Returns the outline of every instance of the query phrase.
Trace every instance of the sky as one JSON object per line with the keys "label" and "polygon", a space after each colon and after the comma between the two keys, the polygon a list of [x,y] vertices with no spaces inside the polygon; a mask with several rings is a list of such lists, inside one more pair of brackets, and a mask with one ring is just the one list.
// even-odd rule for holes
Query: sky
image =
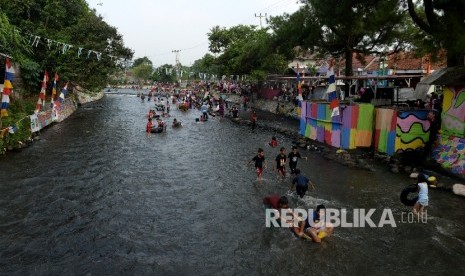
{"label": "sky", "polygon": [[[260,26],[260,19],[254,15],[275,16],[295,12],[300,7],[296,0],[130,0],[87,0],[89,6],[97,11],[109,25],[116,27],[123,36],[125,45],[134,51],[134,58],[147,56],[156,67],[164,64],[174,64],[177,56],[172,50],[181,50],[178,57],[181,64],[187,66],[192,65],[194,61],[203,57],[208,51],[208,38],[207,34],[213,26],[230,27],[242,24]],[[262,17],[262,24],[266,27],[266,21]]]}

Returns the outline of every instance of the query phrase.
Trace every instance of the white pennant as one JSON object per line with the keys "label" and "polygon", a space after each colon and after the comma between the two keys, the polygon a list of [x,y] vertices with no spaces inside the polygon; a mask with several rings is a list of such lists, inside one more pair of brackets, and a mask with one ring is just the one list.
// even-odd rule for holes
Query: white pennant
{"label": "white pennant", "polygon": [[47,41],[48,49],[51,50],[51,45],[52,47],[53,40],[47,38]]}
{"label": "white pennant", "polygon": [[35,35],[34,40],[32,44],[32,46],[33,46],[37,47],[39,42],[40,42],[40,36],[36,36]]}

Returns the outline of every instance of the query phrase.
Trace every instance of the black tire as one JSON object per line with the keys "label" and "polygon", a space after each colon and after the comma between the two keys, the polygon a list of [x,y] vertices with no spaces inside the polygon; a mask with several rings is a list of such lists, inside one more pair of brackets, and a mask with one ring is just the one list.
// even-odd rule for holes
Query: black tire
{"label": "black tire", "polygon": [[407,206],[414,206],[415,204],[418,200],[418,196],[416,196],[412,198],[410,197],[409,199],[409,195],[412,193],[417,193],[418,189],[417,185],[415,184],[413,184],[403,189],[400,195],[400,202]]}
{"label": "black tire", "polygon": [[162,126],[161,128],[159,127],[155,128],[153,128],[151,129],[151,133],[162,133],[164,129]]}

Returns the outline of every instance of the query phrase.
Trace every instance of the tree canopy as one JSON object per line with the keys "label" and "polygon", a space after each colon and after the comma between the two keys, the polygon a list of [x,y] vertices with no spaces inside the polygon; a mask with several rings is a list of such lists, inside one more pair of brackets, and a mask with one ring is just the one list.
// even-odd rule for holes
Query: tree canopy
{"label": "tree canopy", "polygon": [[135,59],[133,63],[132,67],[136,67],[144,63],[149,64],[151,67],[153,64],[152,62],[148,57],[144,56],[145,57]]}
{"label": "tree canopy", "polygon": [[[239,25],[230,28],[214,27],[208,34],[210,44],[209,48],[211,52],[218,55],[212,63],[216,65],[215,74],[222,75],[241,75],[245,74],[254,76],[258,79],[262,79],[265,73],[283,73],[287,67],[286,58],[277,52],[271,43],[271,36],[267,31],[269,29],[259,29],[255,26]],[[203,58],[212,58],[207,56]]]}
{"label": "tree canopy", "polygon": [[[14,56],[19,57],[16,61],[20,63],[22,76],[26,90],[35,93],[41,82],[41,76],[46,69],[51,74],[58,72],[61,82],[70,81],[91,90],[98,90],[106,86],[111,74],[121,69],[121,64],[116,64],[115,58],[132,59],[133,51],[125,47],[122,37],[115,28],[107,24],[101,16],[97,15],[95,10],[91,10],[85,0],[66,1],[54,0],[0,0],[0,6],[11,24],[23,38],[30,41],[25,45],[31,48],[31,53],[21,49],[17,50],[10,44],[6,43],[6,53],[20,51]],[[82,56],[78,57],[78,48],[83,48]],[[40,37],[37,44],[31,46],[35,40],[35,36]],[[72,45],[72,48],[65,48],[65,45]],[[96,51],[89,54],[88,50]],[[95,55],[101,53],[100,58]]]}
{"label": "tree canopy", "polygon": [[437,53],[442,50],[445,50],[447,55],[447,66],[464,66],[465,60],[465,22],[464,18],[465,6],[465,1],[461,0],[425,0],[419,2],[416,6],[413,0],[406,0],[409,14],[414,22],[423,32],[421,39],[417,40],[419,48],[427,52]]}
{"label": "tree canopy", "polygon": [[274,34],[274,39],[283,53],[288,57],[290,49],[299,46],[303,49],[308,49],[316,51],[320,54],[335,57],[343,56],[346,62],[345,74],[349,76],[353,74],[352,69],[353,52],[365,55],[371,53],[387,53],[397,46],[404,42],[401,35],[404,15],[400,8],[398,0],[352,0],[348,1],[330,0],[323,1],[315,0],[303,0],[304,5],[294,14],[272,18],[271,23]]}

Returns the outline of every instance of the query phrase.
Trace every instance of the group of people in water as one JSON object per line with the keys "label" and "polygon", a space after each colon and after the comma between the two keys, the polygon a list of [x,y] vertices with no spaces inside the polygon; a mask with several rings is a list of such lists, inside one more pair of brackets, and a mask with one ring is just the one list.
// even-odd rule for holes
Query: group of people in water
{"label": "group of people in water", "polygon": [[[290,173],[292,176],[292,180],[289,189],[291,192],[295,191],[300,198],[304,197],[309,188],[315,189],[314,183],[311,180],[301,173],[301,170],[297,168],[298,160],[303,159],[307,160],[307,157],[302,157],[296,146],[292,146],[292,151],[286,155],[286,147],[280,147],[278,155],[274,158],[275,164],[272,170],[276,172],[276,178],[280,181],[285,180],[287,175],[286,165],[288,164]],[[312,217],[305,220],[301,220],[298,225],[293,225],[290,227],[297,236],[319,243],[324,236],[328,236],[332,234],[333,228],[326,223],[323,217],[324,205],[319,205]],[[263,148],[258,148],[257,155],[247,162],[248,166],[253,163],[257,174],[257,179],[260,184],[263,180],[263,174],[267,167],[267,162],[265,158],[265,152]],[[263,202],[267,208],[272,208],[277,211],[276,217],[280,211],[289,208],[287,197],[274,194],[264,198]],[[273,148],[279,147],[279,143],[274,135],[268,145]],[[291,223],[296,222],[284,221],[281,220],[281,223]]]}
{"label": "group of people in water", "polygon": [[[196,107],[200,109],[201,113],[200,118],[196,118],[196,122],[203,122],[208,121],[209,116],[219,116],[224,117],[225,113],[228,108],[228,104],[224,99],[220,98],[218,99],[208,95],[205,97],[196,97],[192,91],[186,91],[172,95],[166,98],[166,102],[159,96],[154,96],[152,89],[149,93],[149,101],[154,97],[155,107],[149,110],[148,119],[146,130],[147,133],[160,133],[166,130],[166,124],[162,118],[170,117],[170,103],[177,106],[179,110],[184,111],[195,108]],[[230,109],[231,117],[236,118],[238,117],[238,108],[235,106]],[[181,127],[182,123],[175,118],[172,124],[173,128]],[[157,124],[153,124],[153,120],[157,120]],[[142,93],[141,95],[142,101],[144,101]],[[157,114],[157,111],[161,111],[161,114]]]}
{"label": "group of people in water", "polygon": [[[155,108],[153,109],[151,108],[147,116],[148,120],[146,126],[146,131],[148,134],[153,133],[158,133],[165,132],[167,127],[166,123],[162,118],[170,117],[170,105],[169,100],[166,100],[166,105],[159,96],[158,100],[155,100]],[[171,126],[174,128],[182,127],[182,123],[175,118],[174,119]],[[156,124],[152,123],[154,118],[156,120]],[[161,111],[161,114],[157,114],[157,110]]]}
{"label": "group of people in water", "polygon": [[[287,196],[279,196],[278,193],[264,197],[263,202],[266,209],[273,209],[274,216],[281,225],[285,224],[299,237],[318,243],[325,237],[332,235],[334,228],[330,222],[325,220],[325,205],[318,205],[312,215],[308,214],[307,218],[302,218],[292,212],[289,206]],[[288,163],[290,172],[293,176],[290,188],[290,192],[295,191],[300,198],[303,198],[309,188],[315,189],[313,182],[303,175],[297,167],[297,163],[298,159],[307,158],[301,156],[296,146],[292,146],[292,152],[286,155],[286,149],[281,147],[278,154],[275,159],[276,163],[272,170],[277,172],[277,178],[282,181],[286,176],[286,163]],[[436,187],[436,178],[420,172],[416,177],[416,184],[410,187],[405,189],[401,195],[401,202],[408,206],[413,206],[412,212],[419,218],[423,217],[429,201],[428,191],[428,187]],[[264,150],[259,148],[256,156],[251,159],[248,164],[254,163],[255,168],[257,175],[257,180],[261,183],[264,171],[267,167]],[[280,145],[274,135],[268,145],[275,148]],[[406,203],[407,193],[418,193],[418,196]],[[283,210],[288,215],[281,217]]]}
{"label": "group of people in water", "polygon": [[[325,220],[325,213],[326,207],[321,204],[316,207],[312,214],[308,214],[306,218],[302,218],[294,213],[289,207],[288,198],[285,196],[280,196],[275,194],[264,197],[263,202],[265,208],[272,209],[274,216],[279,223],[292,231],[297,236],[317,243],[321,243],[322,239],[328,236],[332,235],[334,228],[332,224]],[[287,216],[281,216],[284,212]]]}

